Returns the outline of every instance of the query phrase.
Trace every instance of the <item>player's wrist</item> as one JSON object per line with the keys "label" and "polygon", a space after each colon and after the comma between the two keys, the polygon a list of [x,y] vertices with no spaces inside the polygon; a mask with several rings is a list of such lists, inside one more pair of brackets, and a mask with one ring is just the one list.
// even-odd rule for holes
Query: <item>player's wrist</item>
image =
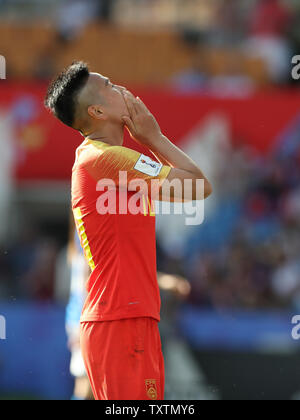
{"label": "player's wrist", "polygon": [[153,151],[155,151],[159,152],[163,143],[167,141],[169,141],[165,135],[161,132],[159,133],[156,134],[158,135],[153,136],[151,140],[151,147]]}
{"label": "player's wrist", "polygon": [[162,138],[163,135],[162,134],[160,131],[156,131],[158,132],[155,132],[147,134],[141,134],[138,139],[138,140],[146,146],[151,147],[157,147]]}

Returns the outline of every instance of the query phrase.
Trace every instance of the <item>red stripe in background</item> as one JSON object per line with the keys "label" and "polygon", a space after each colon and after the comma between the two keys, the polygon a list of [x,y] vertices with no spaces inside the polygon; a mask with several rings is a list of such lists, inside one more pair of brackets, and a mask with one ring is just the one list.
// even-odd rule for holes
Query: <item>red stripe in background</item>
{"label": "red stripe in background", "polygon": [[[273,91],[256,94],[246,99],[221,99],[210,97],[203,97],[196,95],[179,95],[163,90],[148,91],[135,88],[134,93],[140,96],[158,119],[163,132],[175,143],[180,145],[189,132],[210,114],[221,114],[228,118],[234,144],[243,143],[250,145],[259,152],[264,154],[268,152],[279,135],[293,120],[300,111],[300,93],[288,91]],[[80,144],[83,139],[79,134],[65,126],[51,116],[43,107],[43,98],[47,87],[43,84],[13,84],[5,82],[1,84],[0,108],[2,113],[9,112],[19,100],[25,97],[33,99],[36,104],[36,110],[31,121],[26,124],[14,124],[14,135],[18,153],[18,161],[16,169],[16,180],[70,180],[71,170],[73,164],[76,147]],[[147,150],[136,143],[126,134],[124,145],[135,149],[142,153],[149,154]]]}

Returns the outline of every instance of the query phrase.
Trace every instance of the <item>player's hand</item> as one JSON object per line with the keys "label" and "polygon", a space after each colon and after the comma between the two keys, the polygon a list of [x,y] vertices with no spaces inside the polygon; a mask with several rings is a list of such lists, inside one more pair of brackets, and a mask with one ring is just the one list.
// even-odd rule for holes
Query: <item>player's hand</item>
{"label": "player's hand", "polygon": [[159,140],[162,135],[160,127],[155,118],[140,98],[135,98],[133,94],[128,91],[124,91],[123,93],[126,104],[128,109],[129,116],[123,116],[123,121],[131,136],[134,140],[141,144],[149,147]]}

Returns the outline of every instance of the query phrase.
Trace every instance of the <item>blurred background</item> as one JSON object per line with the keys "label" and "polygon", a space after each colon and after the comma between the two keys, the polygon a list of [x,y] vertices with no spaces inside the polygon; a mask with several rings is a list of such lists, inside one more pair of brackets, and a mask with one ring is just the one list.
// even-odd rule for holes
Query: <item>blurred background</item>
{"label": "blurred background", "polygon": [[[158,244],[157,260],[159,272],[173,275],[161,277],[163,307],[161,329],[166,361],[166,399],[300,399],[300,343],[292,339],[292,317],[300,313],[300,84],[291,77],[292,57],[300,52],[300,2],[296,0],[0,0],[0,52],[7,60],[7,80],[0,81],[0,314],[7,318],[7,341],[0,341],[0,398],[71,399],[74,381],[69,371],[70,356],[65,329],[65,312],[70,293],[70,269],[67,262],[67,246],[69,235],[70,179],[75,150],[83,139],[51,117],[42,106],[48,80],[65,66],[78,59],[87,61],[92,69],[110,77],[112,81],[125,85],[144,100],[156,116],[165,134],[198,162],[213,184],[215,194],[206,202],[204,223],[200,226],[186,226],[183,216],[157,216]],[[124,145],[140,150],[127,136]]]}

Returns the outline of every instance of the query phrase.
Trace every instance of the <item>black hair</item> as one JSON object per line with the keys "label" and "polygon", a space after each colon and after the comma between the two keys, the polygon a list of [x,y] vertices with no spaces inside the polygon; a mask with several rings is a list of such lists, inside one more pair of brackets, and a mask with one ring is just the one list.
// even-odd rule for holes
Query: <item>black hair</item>
{"label": "black hair", "polygon": [[50,84],[45,99],[45,106],[60,120],[67,125],[74,128],[75,118],[76,114],[77,96],[80,91],[87,83],[89,76],[89,69],[86,63],[79,61],[73,63],[73,64],[61,72],[58,77],[53,80]]}

